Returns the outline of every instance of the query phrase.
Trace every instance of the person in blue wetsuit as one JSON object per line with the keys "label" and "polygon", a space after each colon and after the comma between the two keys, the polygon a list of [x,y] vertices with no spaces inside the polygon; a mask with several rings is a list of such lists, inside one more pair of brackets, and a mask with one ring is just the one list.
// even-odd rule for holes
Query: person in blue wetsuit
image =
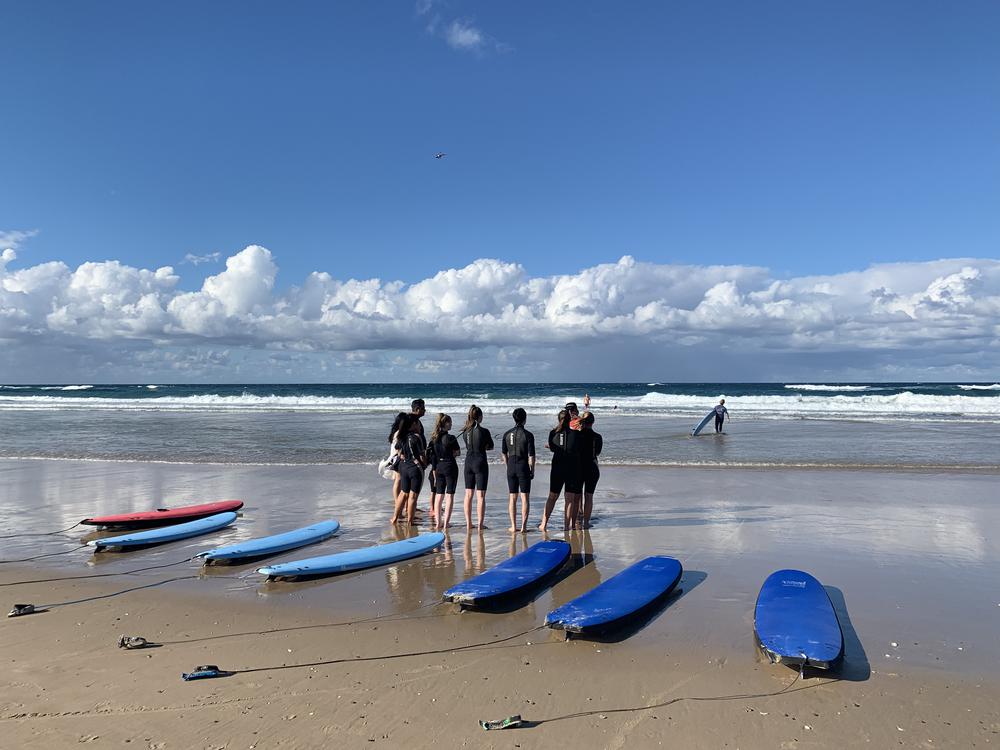
{"label": "person in blue wetsuit", "polygon": [[485,501],[485,494],[488,484],[489,470],[486,453],[495,447],[490,432],[481,426],[483,412],[478,406],[472,405],[469,410],[466,422],[461,433],[465,442],[466,456],[464,469],[465,489],[464,511],[468,530],[472,528],[471,515],[471,505],[474,492],[478,497],[477,514],[477,529],[484,529]]}
{"label": "person in blue wetsuit", "polygon": [[525,429],[526,413],[523,408],[516,408],[512,414],[516,425],[504,434],[502,441],[502,455],[506,468],[509,493],[509,513],[511,524],[509,531],[514,534],[518,529],[516,520],[517,498],[520,493],[522,504],[522,522],[520,528],[521,533],[527,533],[527,528],[530,505],[530,490],[533,477],[536,454],[533,434]]}
{"label": "person in blue wetsuit", "polygon": [[728,415],[728,411],[725,405],[725,399],[721,398],[719,404],[714,407],[715,417],[715,432],[720,433],[722,432],[724,420]]}

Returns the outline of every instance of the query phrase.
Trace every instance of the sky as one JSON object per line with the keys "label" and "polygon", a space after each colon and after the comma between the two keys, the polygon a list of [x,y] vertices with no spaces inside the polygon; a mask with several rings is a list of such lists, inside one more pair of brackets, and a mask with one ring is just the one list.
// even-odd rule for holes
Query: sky
{"label": "sky", "polygon": [[1000,6],[993,2],[490,3],[467,1],[356,2],[1,3],[0,65],[0,382],[552,380],[592,380],[995,379],[1000,368],[1000,96]]}

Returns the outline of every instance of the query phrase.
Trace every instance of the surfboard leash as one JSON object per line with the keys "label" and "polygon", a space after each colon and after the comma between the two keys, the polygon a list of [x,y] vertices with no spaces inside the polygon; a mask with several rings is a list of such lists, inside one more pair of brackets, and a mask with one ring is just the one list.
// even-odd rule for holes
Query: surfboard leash
{"label": "surfboard leash", "polygon": [[197,556],[192,556],[187,558],[170,563],[148,566],[124,571],[65,576],[0,583],[0,587],[6,587],[31,584],[66,581],[71,580],[101,578],[128,575],[155,569],[161,569],[175,566],[187,562],[193,561]]}
{"label": "surfboard leash", "polygon": [[606,715],[620,713],[628,713],[665,708],[684,701],[701,702],[707,702],[762,699],[774,697],[791,692],[810,689],[840,681],[844,678],[837,677],[818,684],[806,685],[798,688],[792,689],[801,679],[805,679],[805,664],[803,663],[793,679],[779,690],[763,693],[720,695],[722,696],[677,696],[655,704],[641,706],[585,711],[533,721],[523,720],[518,722],[520,726],[536,727],[546,723],[598,715]]}
{"label": "surfboard leash", "polygon": [[355,663],[373,661],[384,661],[410,657],[440,655],[458,652],[490,648],[530,634],[545,628],[546,626],[540,625],[505,637],[459,646],[428,650],[393,654],[386,654],[364,657],[350,657],[293,664],[287,664],[231,670],[219,670],[219,674],[210,676],[229,676],[252,673],[334,665],[346,663]]}
{"label": "surfboard leash", "polygon": [[83,544],[76,547],[69,549],[56,552],[41,554],[25,558],[9,560],[0,560],[0,564],[6,564],[32,561],[43,558],[66,554],[78,551],[87,547],[87,544]]}
{"label": "surfboard leash", "polygon": [[49,532],[42,532],[20,533],[4,535],[0,536],[0,539],[8,539],[25,537],[48,536],[52,536],[64,534],[81,525],[84,522],[80,521],[65,529]]}
{"label": "surfboard leash", "polygon": [[[173,641],[160,641],[161,645],[179,645],[248,636],[258,636],[305,630],[333,627],[342,627],[377,622],[381,623],[419,619],[413,616],[415,613],[449,603],[442,600],[431,602],[403,612],[388,613],[355,620],[340,621],[274,628],[269,629],[220,634]],[[432,617],[441,615],[429,615]]]}

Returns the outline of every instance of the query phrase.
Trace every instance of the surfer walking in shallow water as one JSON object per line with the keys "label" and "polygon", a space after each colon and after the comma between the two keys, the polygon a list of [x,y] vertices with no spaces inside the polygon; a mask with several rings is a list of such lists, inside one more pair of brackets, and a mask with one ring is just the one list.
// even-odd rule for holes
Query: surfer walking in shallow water
{"label": "surfer walking in shallow water", "polygon": [[728,415],[728,410],[725,406],[725,398],[720,399],[719,404],[714,407],[715,431],[717,433],[722,433],[724,420]]}

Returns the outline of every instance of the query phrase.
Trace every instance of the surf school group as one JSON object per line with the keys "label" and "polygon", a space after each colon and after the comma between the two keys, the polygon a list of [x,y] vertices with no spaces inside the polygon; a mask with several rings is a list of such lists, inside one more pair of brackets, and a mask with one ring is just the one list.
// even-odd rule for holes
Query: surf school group
{"label": "surf school group", "polygon": [[[438,413],[428,441],[421,419],[426,415],[425,400],[412,400],[410,412],[397,413],[388,436],[390,455],[378,465],[380,473],[392,482],[393,511],[390,522],[417,525],[420,512],[417,503],[428,468],[431,493],[429,519],[432,530],[449,528],[459,477],[458,462],[463,453],[459,438],[464,446],[464,513],[467,530],[473,529],[472,504],[476,500],[476,529],[485,529],[486,494],[490,472],[487,453],[495,449],[494,436],[483,424],[483,410],[475,404],[471,405],[457,437],[452,434],[453,420],[448,414]],[[603,437],[594,430],[595,416],[589,409],[591,397],[584,395],[582,414],[575,402],[568,402],[556,417],[556,424],[549,432],[545,447],[552,455],[548,494],[538,530],[546,531],[560,494],[564,494],[563,529],[590,528],[594,494],[600,478],[598,459],[603,447]],[[508,490],[509,532],[528,533],[531,488],[535,475],[536,451],[534,434],[526,428],[527,414],[523,407],[512,410],[513,426],[500,437],[500,455],[505,468]],[[521,522],[517,520],[520,498]]]}

